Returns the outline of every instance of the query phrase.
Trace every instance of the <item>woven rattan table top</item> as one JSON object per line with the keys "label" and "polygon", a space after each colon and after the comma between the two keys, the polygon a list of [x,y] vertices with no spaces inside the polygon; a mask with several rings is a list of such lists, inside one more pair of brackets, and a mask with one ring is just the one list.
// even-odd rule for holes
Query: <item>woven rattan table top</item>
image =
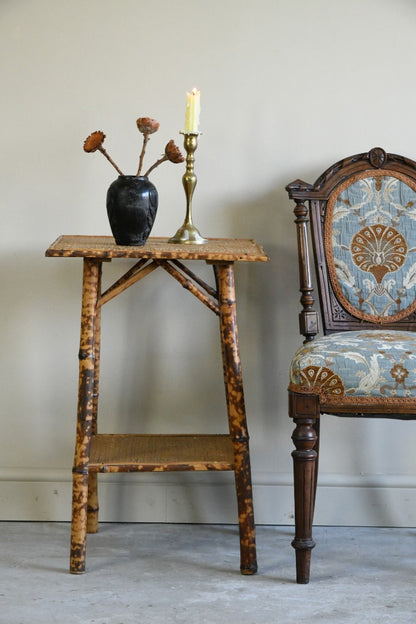
{"label": "woven rattan table top", "polygon": [[116,244],[113,237],[106,236],[62,235],[46,251],[46,257],[80,257],[110,259],[115,258],[137,258],[191,260],[220,261],[232,262],[237,261],[254,261],[267,262],[268,258],[263,249],[254,239],[210,238],[206,244],[171,244],[168,238],[160,237],[149,238],[144,246],[121,246]]}

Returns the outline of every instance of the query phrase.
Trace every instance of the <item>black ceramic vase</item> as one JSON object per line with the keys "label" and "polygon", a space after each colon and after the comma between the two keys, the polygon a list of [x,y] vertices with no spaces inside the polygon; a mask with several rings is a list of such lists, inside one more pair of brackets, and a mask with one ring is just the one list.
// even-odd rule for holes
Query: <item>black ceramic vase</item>
{"label": "black ceramic vase", "polygon": [[144,245],[151,231],[156,215],[158,204],[158,192],[154,185],[145,176],[121,175],[110,186],[107,193],[107,212],[112,232],[117,244],[122,245],[140,246]]}

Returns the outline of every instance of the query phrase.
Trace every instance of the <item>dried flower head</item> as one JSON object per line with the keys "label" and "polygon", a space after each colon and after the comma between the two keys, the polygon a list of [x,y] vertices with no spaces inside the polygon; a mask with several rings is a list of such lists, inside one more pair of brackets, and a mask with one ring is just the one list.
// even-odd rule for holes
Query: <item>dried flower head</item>
{"label": "dried flower head", "polygon": [[173,140],[170,140],[167,144],[165,148],[165,152],[162,157],[155,162],[147,171],[144,175],[147,177],[150,173],[152,171],[158,166],[162,163],[168,160],[174,163],[180,163],[184,161],[184,158],[181,153],[179,149],[175,144]]}
{"label": "dried flower head", "polygon": [[139,159],[139,164],[137,174],[138,177],[141,173],[147,142],[149,141],[150,135],[156,132],[159,128],[160,124],[155,120],[151,118],[147,117],[141,117],[136,120],[136,123],[139,130],[143,135],[143,143],[141,153]]}
{"label": "dried flower head", "polygon": [[142,117],[137,119],[136,123],[138,128],[141,133],[146,135],[155,133],[159,128],[160,125],[158,121],[148,117]]}
{"label": "dried flower head", "polygon": [[[157,131],[160,125],[158,121],[149,117],[141,117],[136,120],[137,128],[143,135],[143,142],[139,160],[138,170],[136,176],[140,176],[141,174],[146,147],[151,135]],[[103,146],[103,143],[106,136],[102,131],[95,131],[90,134],[84,142],[84,151],[88,153],[92,153],[99,150],[113,166],[120,175],[124,175],[116,164],[109,155]],[[166,144],[164,154],[142,175],[146,176],[164,161],[169,161],[173,163],[180,163],[184,162],[184,158],[180,150],[176,145],[172,139]]]}
{"label": "dried flower head", "polygon": [[101,131],[96,131],[91,133],[84,142],[84,151],[88,153],[92,153],[98,150],[102,153],[113,166],[117,171],[120,175],[124,175],[115,162],[111,158],[103,146],[103,143],[106,135]]}
{"label": "dried flower head", "polygon": [[102,131],[95,131],[88,136],[84,143],[84,151],[90,153],[94,152],[101,147],[103,143],[106,136]]}
{"label": "dried flower head", "polygon": [[184,158],[180,150],[176,145],[173,140],[170,140],[167,144],[165,148],[165,154],[169,161],[176,164],[179,163],[184,162]]}

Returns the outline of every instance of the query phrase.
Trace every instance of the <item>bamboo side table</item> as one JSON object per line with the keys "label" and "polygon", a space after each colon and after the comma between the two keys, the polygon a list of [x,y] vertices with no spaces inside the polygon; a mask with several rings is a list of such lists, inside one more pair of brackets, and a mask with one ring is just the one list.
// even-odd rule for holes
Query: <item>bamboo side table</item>
{"label": "bamboo side table", "polygon": [[[235,475],[239,520],[240,546],[240,567],[242,574],[254,574],[257,569],[249,446],[238,339],[234,277],[234,263],[240,261],[268,261],[264,251],[255,241],[244,239],[210,239],[205,245],[180,245],[168,243],[168,238],[150,238],[143,247],[117,246],[112,237],[97,236],[60,236],[46,251],[47,257],[83,257],[83,278],[79,365],[79,383],[76,440],[73,470],[73,484],[70,571],[77,574],[85,572],[87,534],[98,531],[98,506],[97,473],[204,470],[233,470]],[[101,308],[106,303],[157,268],[162,268],[219,317],[225,388],[229,427],[229,434],[211,435],[175,435],[99,434],[97,426],[101,328]],[[105,291],[101,291],[102,263],[118,258],[134,258],[137,262]],[[208,285],[181,262],[190,260],[202,260],[214,267],[215,288]]]}

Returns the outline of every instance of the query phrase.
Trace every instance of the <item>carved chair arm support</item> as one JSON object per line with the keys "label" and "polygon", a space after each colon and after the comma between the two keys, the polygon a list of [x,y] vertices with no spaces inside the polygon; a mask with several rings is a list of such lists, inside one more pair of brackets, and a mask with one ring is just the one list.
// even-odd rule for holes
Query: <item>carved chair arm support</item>
{"label": "carved chair arm support", "polygon": [[307,207],[301,198],[296,198],[296,191],[302,191],[304,187],[309,186],[299,180],[286,187],[289,194],[296,202],[296,206],[294,210],[297,233],[297,237],[299,268],[300,289],[301,295],[300,302],[303,308],[299,315],[299,322],[300,332],[305,338],[304,342],[308,342],[312,341],[319,330],[317,313],[313,308],[314,304],[312,279],[311,277],[310,260],[308,240],[308,232],[309,212]]}

